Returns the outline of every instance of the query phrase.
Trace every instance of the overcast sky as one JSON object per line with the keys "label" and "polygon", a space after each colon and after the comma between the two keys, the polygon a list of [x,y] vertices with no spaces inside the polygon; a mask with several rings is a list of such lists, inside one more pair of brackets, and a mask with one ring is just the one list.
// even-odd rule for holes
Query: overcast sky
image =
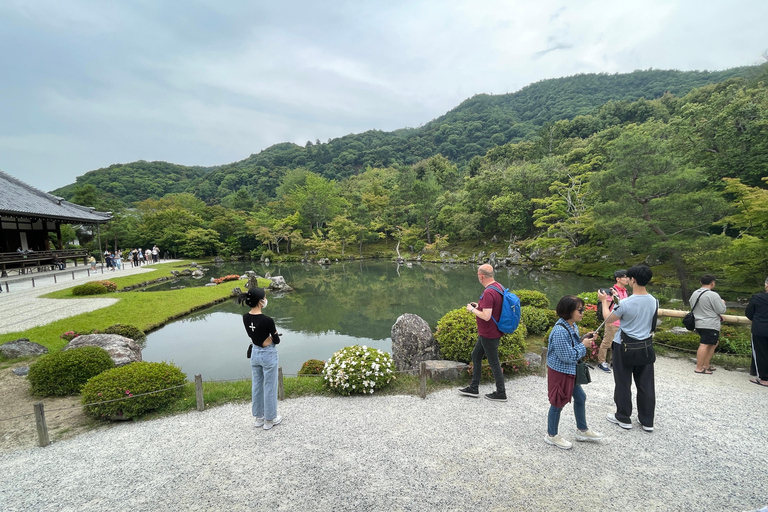
{"label": "overcast sky", "polygon": [[88,170],[141,159],[209,166],[240,160],[279,142],[321,141],[370,129],[391,130],[422,125],[478,93],[509,93],[542,79],[596,72],[630,72],[637,69],[718,70],[759,63],[768,46],[768,0],[593,0],[589,1],[517,0],[297,1],[163,0],[1,0],[0,11],[0,169],[46,191],[71,183]]}

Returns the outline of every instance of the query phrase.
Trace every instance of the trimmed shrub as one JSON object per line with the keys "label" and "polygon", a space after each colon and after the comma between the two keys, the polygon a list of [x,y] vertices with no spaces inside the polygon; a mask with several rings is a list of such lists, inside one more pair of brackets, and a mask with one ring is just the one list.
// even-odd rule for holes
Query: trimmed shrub
{"label": "trimmed shrub", "polygon": [[718,350],[727,353],[750,356],[752,354],[751,335],[750,328],[723,324],[721,327]]}
{"label": "trimmed shrub", "polygon": [[556,312],[553,310],[536,308],[532,306],[523,306],[521,309],[521,321],[526,327],[529,334],[544,334],[555,324],[558,318]]}
{"label": "trimmed shrub", "polygon": [[28,377],[31,393],[40,396],[65,396],[78,394],[89,379],[101,373],[114,367],[114,363],[109,355],[104,349],[97,347],[83,347],[75,349],[48,354],[41,357],[30,367]]}
{"label": "trimmed shrub", "polygon": [[[597,313],[595,309],[589,309],[585,308],[584,315],[583,313],[582,321],[578,323],[580,333],[583,334],[596,329],[600,324],[597,317]],[[600,332],[600,333],[604,333],[604,326]]]}
{"label": "trimmed shrub", "polygon": [[96,281],[76,286],[72,289],[72,294],[78,296],[84,296],[91,295],[104,294],[108,293],[107,287],[100,282]]}
{"label": "trimmed shrub", "polygon": [[114,282],[105,280],[101,280],[103,281],[94,281],[101,284],[106,288],[108,292],[113,292],[117,291],[117,286]]}
{"label": "trimmed shrub", "polygon": [[673,347],[689,350],[697,350],[699,346],[700,338],[697,333],[675,334],[670,331],[657,331],[654,336],[654,343],[661,343]]}
{"label": "trimmed shrub", "polygon": [[130,339],[143,346],[146,340],[146,335],[142,330],[135,326],[127,324],[126,325],[120,324],[115,324],[106,328],[102,333],[109,334],[116,334]]}
{"label": "trimmed shrub", "polygon": [[546,309],[550,308],[550,302],[546,295],[540,292],[532,290],[526,290],[512,290],[519,298],[521,302],[521,306],[532,306],[537,308]]}
{"label": "trimmed shrub", "polygon": [[315,359],[311,359],[302,364],[301,368],[298,372],[299,375],[322,375],[325,367],[325,361]]}
{"label": "trimmed shrub", "polygon": [[68,342],[77,337],[83,335],[99,333],[99,330],[93,330],[89,332],[73,331],[68,331],[59,336],[60,339],[64,339]]}
{"label": "trimmed shrub", "polygon": [[233,275],[228,275],[218,278],[213,279],[213,283],[218,285],[224,282],[238,280],[240,280],[240,276],[232,274]]}
{"label": "trimmed shrub", "polygon": [[[86,414],[95,418],[109,419],[114,416],[121,416],[125,418],[135,418],[153,410],[159,409],[172,403],[183,395],[183,388],[177,387],[186,383],[186,376],[179,368],[169,363],[136,362],[107,371],[90,379],[82,388],[82,401]],[[85,404],[121,399],[127,399],[92,405]]]}
{"label": "trimmed shrub", "polygon": [[358,345],[353,345],[336,352],[325,365],[323,372],[324,385],[342,395],[361,394],[373,394],[375,390],[385,387],[394,377],[394,365],[391,355],[380,350]]}
{"label": "trimmed shrub", "polygon": [[[466,363],[471,363],[471,353],[477,341],[478,332],[475,316],[464,308],[459,308],[449,312],[438,321],[435,337],[440,347],[440,351],[443,358]],[[500,340],[499,357],[502,362],[520,359],[524,351],[524,340],[527,333],[526,325],[523,322],[513,334],[504,334]]]}

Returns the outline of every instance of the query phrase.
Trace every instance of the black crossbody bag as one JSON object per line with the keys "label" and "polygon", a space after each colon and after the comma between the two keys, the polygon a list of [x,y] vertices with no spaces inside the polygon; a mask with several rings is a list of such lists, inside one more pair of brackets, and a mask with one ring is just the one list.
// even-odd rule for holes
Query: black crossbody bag
{"label": "black crossbody bag", "polygon": [[623,331],[621,331],[622,349],[622,362],[625,367],[641,366],[655,363],[656,357],[653,345],[653,334],[655,331],[658,314],[658,300],[657,307],[652,319],[651,334],[647,339],[642,340],[638,340],[629,336]]}

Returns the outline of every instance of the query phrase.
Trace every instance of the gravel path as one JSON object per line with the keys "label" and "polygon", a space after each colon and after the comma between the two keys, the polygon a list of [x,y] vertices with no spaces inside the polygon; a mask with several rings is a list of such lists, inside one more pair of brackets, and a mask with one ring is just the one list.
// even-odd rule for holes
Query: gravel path
{"label": "gravel path", "polygon": [[[99,511],[111,509],[136,510],[477,510],[544,510],[747,511],[768,505],[768,481],[763,472],[768,453],[765,425],[768,408],[768,390],[749,383],[747,374],[720,369],[712,376],[694,375],[692,363],[682,359],[660,358],[657,364],[657,415],[655,433],[645,433],[637,425],[629,432],[607,422],[604,415],[612,410],[612,377],[599,371],[587,389],[587,418],[592,428],[607,434],[599,444],[578,443],[568,452],[543,443],[548,406],[545,380],[534,375],[508,381],[509,403],[497,403],[460,396],[452,389],[431,394],[424,400],[410,396],[337,398],[311,397],[287,400],[278,405],[285,422],[269,431],[252,427],[249,404],[235,404],[151,421],[120,424],[48,446],[0,454],[0,508],[6,511],[39,510]],[[571,405],[563,411],[560,433],[572,441],[575,426]]]}

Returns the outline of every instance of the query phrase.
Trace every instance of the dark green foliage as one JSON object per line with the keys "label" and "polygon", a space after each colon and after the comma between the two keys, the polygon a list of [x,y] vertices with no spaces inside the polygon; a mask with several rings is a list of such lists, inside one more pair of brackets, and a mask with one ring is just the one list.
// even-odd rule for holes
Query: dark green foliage
{"label": "dark green foliage", "polygon": [[[464,308],[451,310],[439,320],[435,337],[439,345],[441,354],[445,359],[467,363],[471,362],[471,353],[477,341],[477,327],[475,316]],[[520,359],[524,352],[524,341],[528,331],[522,323],[513,334],[504,334],[500,340],[499,357],[501,361],[516,360]]]}
{"label": "dark green foliage", "polygon": [[315,359],[311,359],[305,362],[304,362],[301,368],[298,372],[299,375],[321,375],[325,366],[325,361]]}
{"label": "dark green foliage", "polygon": [[529,334],[543,334],[549,330],[556,322],[558,318],[554,310],[537,308],[532,306],[523,306],[521,309],[521,321],[525,326]]}
{"label": "dark green foliage", "polygon": [[140,329],[132,325],[115,324],[106,328],[102,333],[109,334],[116,334],[131,339],[136,342],[143,345],[146,340],[146,334]]}
{"label": "dark green foliage", "polygon": [[523,290],[512,290],[519,298],[522,306],[530,306],[535,308],[546,309],[550,307],[550,302],[547,296],[543,293],[538,291],[521,289]]}
{"label": "dark green foliage", "polygon": [[[178,367],[168,363],[135,362],[128,365],[112,369],[90,379],[82,389],[82,400],[86,414],[92,417],[106,419],[120,415],[125,418],[134,418],[172,403],[183,394],[183,388],[178,387],[186,382],[186,376]],[[117,401],[95,405],[86,404],[119,399],[126,399]],[[160,392],[147,394],[154,391]]]}
{"label": "dark green foliage", "polygon": [[698,350],[700,339],[699,335],[695,333],[675,334],[670,331],[657,331],[654,336],[654,342],[682,349],[694,351]]}
{"label": "dark green foliage", "polygon": [[114,363],[109,355],[104,349],[97,347],[82,347],[75,349],[48,354],[41,357],[30,367],[28,377],[31,393],[40,396],[63,396],[74,395],[80,392],[84,384],[91,378],[114,367]]}
{"label": "dark green foliage", "polygon": [[750,356],[752,352],[750,327],[746,326],[736,326],[723,324],[721,327],[718,350],[727,353]]}
{"label": "dark green foliage", "polygon": [[72,289],[72,294],[78,296],[85,296],[90,295],[105,294],[109,292],[106,286],[100,282],[96,281],[77,286]]}

